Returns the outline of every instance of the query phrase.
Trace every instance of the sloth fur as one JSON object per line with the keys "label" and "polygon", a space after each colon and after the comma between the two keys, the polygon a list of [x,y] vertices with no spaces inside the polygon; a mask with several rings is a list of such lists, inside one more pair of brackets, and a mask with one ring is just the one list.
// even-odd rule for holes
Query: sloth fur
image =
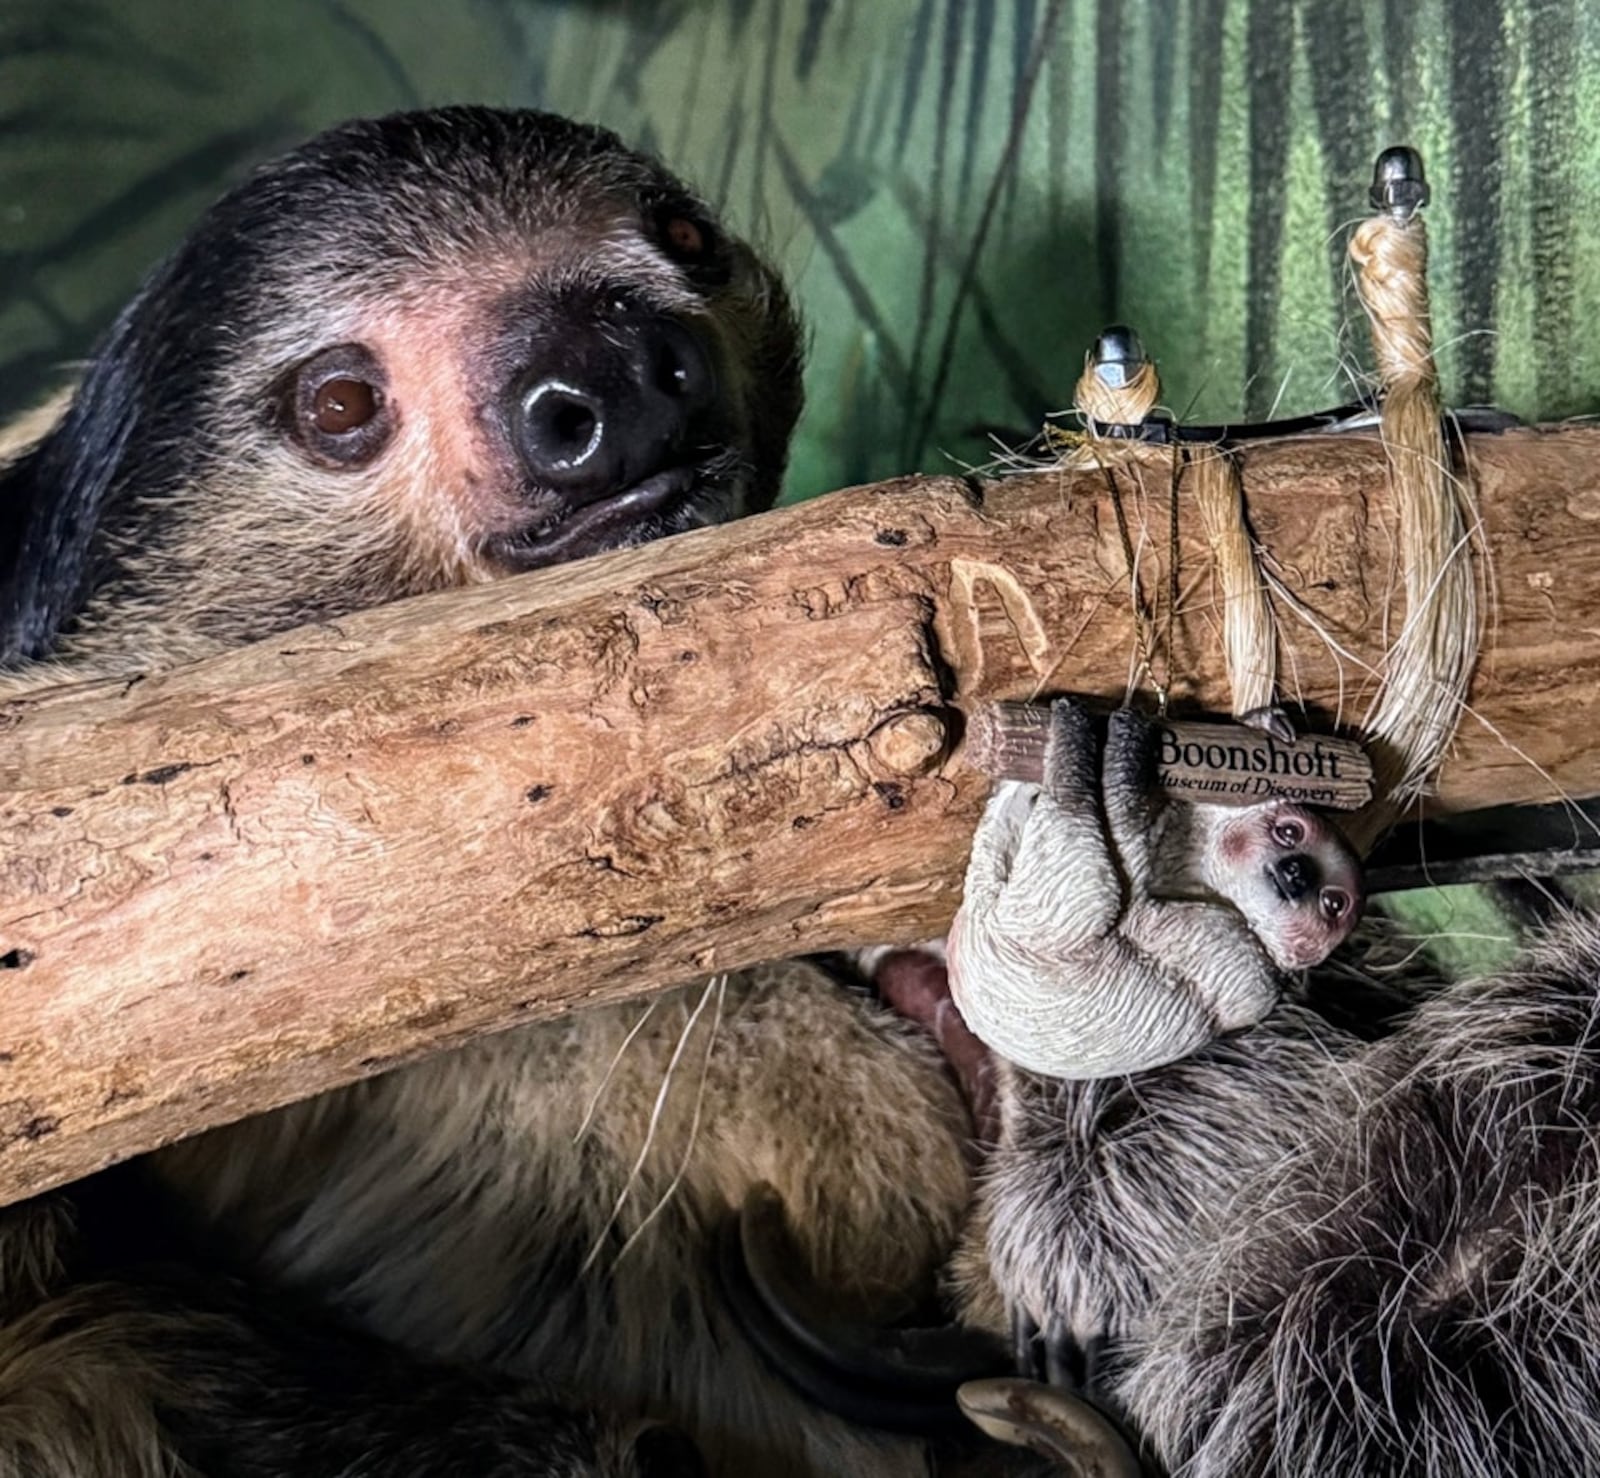
{"label": "sloth fur", "polygon": [[[710,1272],[713,1229],[760,1182],[775,1185],[812,1280],[886,1320],[907,1315],[929,1294],[970,1198],[968,1112],[929,1035],[808,964],[792,963],[514,1032],[189,1142],[75,1188],[0,1212],[0,1478],[441,1478],[461,1474],[685,1478],[696,1473],[916,1475],[930,1469],[924,1444],[867,1433],[797,1398],[747,1346]],[[0,654],[12,688],[181,661],[379,602],[723,519],[773,499],[798,405],[798,331],[778,279],[677,181],[603,132],[536,114],[456,108],[339,128],[259,172],[210,212],[115,322],[72,392],[0,441]],[[1282,1006],[1257,1027],[1136,1077],[1071,1085],[1004,1073],[1003,1134],[961,1265],[975,1319],[998,1320],[1006,1303],[1104,1353],[1095,1387],[1172,1472],[1317,1474],[1582,1472],[1600,1469],[1596,997],[1600,925],[1585,916],[1557,926],[1524,970],[1427,999],[1377,1042],[1304,1003]],[[583,341],[596,356],[663,318],[691,326],[716,372],[716,402],[685,437],[683,496],[584,545],[561,539],[587,512],[529,473],[516,422],[527,357]],[[289,435],[305,365],[358,344],[389,414],[381,454],[332,468]]]}
{"label": "sloth fur", "polygon": [[[758,1182],[778,1187],[811,1275],[890,1318],[929,1295],[970,1198],[966,1110],[931,1041],[864,992],[794,962],[520,1030],[196,1140],[0,1216],[0,1474],[5,1478],[376,1478],[380,1475],[684,1475],[924,1473],[923,1443],[880,1436],[814,1411],[762,1365],[734,1325],[711,1273],[712,1233]],[[773,501],[799,405],[799,331],[778,277],[678,180],[607,133],[541,114],[460,107],[347,125],[264,167],[215,206],[116,320],[71,392],[0,441],[0,654],[11,689],[180,661],[373,604],[711,523]],[[547,455],[572,424],[528,424],[550,386],[569,419],[604,421],[577,457]],[[611,471],[584,481],[571,471],[597,445]],[[344,366],[321,401],[316,365]]]}
{"label": "sloth fur", "polygon": [[1373,1043],[1302,1004],[1286,1004],[1251,1031],[1217,1041],[1185,1060],[1132,1077],[1068,1084],[1005,1070],[1001,1091],[1004,1137],[987,1173],[981,1222],[965,1255],[974,1315],[998,1319],[993,1293],[1080,1349],[1096,1352],[1093,1393],[1143,1439],[1153,1468],[1191,1478],[1243,1475],[1512,1475],[1600,1471],[1600,917],[1573,912],[1546,930],[1521,966],[1496,978],[1433,989]]}

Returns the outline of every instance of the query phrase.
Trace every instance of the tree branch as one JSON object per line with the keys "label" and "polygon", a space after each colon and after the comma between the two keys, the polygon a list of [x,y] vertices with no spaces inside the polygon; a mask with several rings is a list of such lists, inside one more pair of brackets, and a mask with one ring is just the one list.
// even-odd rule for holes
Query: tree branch
{"label": "tree branch", "polygon": [[[1020,478],[973,489],[953,479],[900,480],[577,565],[411,601],[285,636],[172,673],[28,693],[0,701],[0,1199],[14,1199],[179,1137],[540,1016],[799,951],[932,936],[950,919],[985,782],[949,753],[971,704],[1064,691],[1120,698],[1133,642],[1122,549],[1098,473]],[[1497,580],[1494,625],[1437,805],[1460,809],[1600,791],[1600,431],[1565,428],[1472,438],[1469,445]],[[1384,452],[1375,440],[1323,437],[1251,445],[1242,455],[1252,523],[1288,589],[1351,656],[1343,662],[1281,602],[1287,695],[1358,720],[1397,607]],[[1203,530],[1185,526],[1174,699],[1219,713],[1229,708]],[[1146,591],[1162,590],[1167,474],[1153,462],[1131,512],[1152,530],[1141,562]]]}

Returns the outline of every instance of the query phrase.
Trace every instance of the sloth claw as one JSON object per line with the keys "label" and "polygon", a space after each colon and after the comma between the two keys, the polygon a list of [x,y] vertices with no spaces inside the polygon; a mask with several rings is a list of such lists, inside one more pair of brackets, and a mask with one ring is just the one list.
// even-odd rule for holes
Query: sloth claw
{"label": "sloth claw", "polygon": [[1092,717],[1083,705],[1069,697],[1053,700],[1050,710],[1050,724],[1044,763],[1044,788],[1059,804],[1068,805],[1092,802],[1098,791],[1098,750]]}
{"label": "sloth claw", "polygon": [[1150,788],[1154,777],[1157,753],[1155,726],[1142,714],[1130,708],[1119,708],[1108,719],[1107,741],[1103,763],[1103,787],[1120,788],[1130,793],[1142,794]]}
{"label": "sloth claw", "polygon": [[1086,1390],[1088,1382],[1088,1364],[1085,1350],[1069,1331],[1064,1321],[1053,1318],[1047,1326],[1044,1337],[1044,1347],[1046,1382],[1053,1387],[1076,1391]]}
{"label": "sloth claw", "polygon": [[1021,1379],[1037,1381],[1044,1379],[1044,1371],[1040,1361],[1038,1346],[1040,1331],[1038,1324],[1021,1304],[1011,1307],[1011,1327],[1014,1365],[1016,1373]]}
{"label": "sloth claw", "polygon": [[752,1188],[738,1214],[727,1221],[719,1235],[718,1274],[730,1307],[744,1335],[780,1376],[827,1410],[868,1427],[920,1435],[969,1430],[953,1399],[957,1388],[970,1379],[991,1376],[1006,1367],[1005,1354],[990,1337],[954,1324],[924,1328],[877,1328],[831,1310],[828,1296],[808,1282],[802,1260],[787,1230],[782,1200],[769,1185]]}
{"label": "sloth claw", "polygon": [[1007,1378],[967,1382],[957,1390],[957,1403],[970,1421],[993,1440],[1024,1448],[1055,1460],[1072,1478],[1140,1478],[1141,1471],[1137,1456],[1117,1428],[1089,1402],[1071,1392],[1025,1380]]}
{"label": "sloth claw", "polygon": [[[750,1191],[740,1212],[724,1225],[718,1244],[721,1282],[738,1323],[759,1353],[806,1396],[842,1417],[881,1429],[921,1435],[977,1430],[1002,1443],[1024,1447],[1058,1462],[1074,1478],[1142,1478],[1137,1458],[1116,1424],[1079,1393],[1039,1379],[1002,1377],[1005,1356],[988,1337],[953,1325],[926,1329],[877,1329],[829,1314],[827,1297],[805,1281],[798,1252],[787,1230],[781,1198],[764,1184]],[[1071,1336],[1064,1321],[1052,1320],[1043,1335],[1026,1309],[1012,1307],[1013,1353],[1019,1367],[1073,1382],[1091,1375],[1099,1340],[1084,1348]]]}
{"label": "sloth claw", "polygon": [[1025,1381],[1045,1384],[1073,1392],[1084,1392],[1091,1389],[1104,1340],[1097,1338],[1086,1344],[1075,1337],[1064,1320],[1053,1316],[1043,1330],[1024,1306],[1017,1304],[1011,1306],[1010,1312],[1015,1370],[1018,1377]]}

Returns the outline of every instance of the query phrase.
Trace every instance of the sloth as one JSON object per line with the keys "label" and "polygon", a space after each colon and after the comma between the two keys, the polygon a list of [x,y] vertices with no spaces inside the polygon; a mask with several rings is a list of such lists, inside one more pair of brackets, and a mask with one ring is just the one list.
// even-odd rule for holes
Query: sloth
{"label": "sloth", "polygon": [[[54,1478],[429,1474],[923,1474],[931,1457],[921,1436],[886,1436],[800,1401],[747,1342],[714,1275],[714,1229],[758,1185],[781,1197],[799,1264],[816,1284],[891,1321],[929,1301],[970,1199],[970,1113],[933,1037],[871,993],[810,963],[793,961],[516,1031],[190,1141],[0,1216],[0,1470]],[[768,507],[778,491],[800,399],[800,329],[778,276],[679,180],[602,130],[531,112],[452,108],[344,125],[263,167],[213,207],[112,324],[73,388],[0,442],[0,653],[11,689],[174,664],[380,602],[574,560]]]}
{"label": "sloth", "polygon": [[220,200],[112,325],[54,424],[32,417],[13,440],[50,433],[8,470],[0,570],[0,661],[54,658],[82,674],[182,661],[279,630],[422,591],[487,580],[731,517],[774,501],[800,402],[798,326],[779,280],[678,182],[601,132],[541,117],[461,109],[333,130]]}
{"label": "sloth", "polygon": [[1259,1021],[1280,997],[1280,972],[1319,964],[1347,937],[1360,917],[1364,898],[1358,859],[1333,827],[1306,807],[1281,801],[1237,810],[1213,805],[1160,804],[1155,795],[1155,730],[1127,708],[1111,714],[1102,768],[1089,712],[1071,699],[1052,704],[1042,787],[1006,781],[992,795],[973,841],[964,898],[947,943],[952,993],[965,1023],[983,1042],[1023,1068],[1070,1079],[1122,1075],[1183,1057],[1211,1040]]}
{"label": "sloth", "polygon": [[[1512,971],[1435,993],[1392,1037],[1355,1051],[1345,1042],[1312,1078],[1316,1097],[1302,1121],[1278,1124],[1273,1163],[1230,1201],[1208,1200],[1213,1237],[1188,1235],[1153,1285],[1157,1296],[1128,1339],[1113,1390],[1165,1467],[1188,1474],[1513,1474],[1594,1472],[1600,1465],[1600,1107],[1600,918],[1584,911],[1556,919]],[[1196,1060],[1188,1100],[1203,1112],[1263,1117],[1276,1113],[1276,1088],[1263,1072]],[[1295,1027],[1268,1020],[1281,1048]]]}

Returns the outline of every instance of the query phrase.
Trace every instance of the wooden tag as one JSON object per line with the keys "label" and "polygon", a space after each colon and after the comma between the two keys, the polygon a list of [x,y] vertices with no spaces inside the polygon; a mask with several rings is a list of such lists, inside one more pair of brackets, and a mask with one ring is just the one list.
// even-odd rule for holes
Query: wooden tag
{"label": "wooden tag", "polygon": [[[1152,720],[1157,734],[1157,783],[1168,797],[1191,802],[1247,808],[1276,798],[1332,810],[1357,810],[1370,800],[1373,780],[1372,763],[1361,745],[1354,741],[1308,733],[1289,745],[1256,728],[1227,722]],[[969,720],[966,749],[969,764],[992,777],[1041,782],[1049,724],[1048,704],[997,703],[978,709]]]}

